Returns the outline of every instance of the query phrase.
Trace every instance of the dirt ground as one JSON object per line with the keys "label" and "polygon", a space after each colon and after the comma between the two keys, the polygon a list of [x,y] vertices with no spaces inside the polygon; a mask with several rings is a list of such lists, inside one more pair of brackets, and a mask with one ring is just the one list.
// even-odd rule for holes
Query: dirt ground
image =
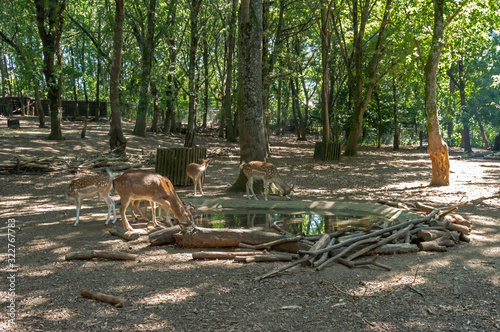
{"label": "dirt ground", "polygon": [[[461,243],[445,252],[424,252],[379,257],[380,262],[392,267],[391,272],[376,267],[351,269],[336,263],[319,272],[307,267],[298,267],[258,282],[253,279],[286,263],[262,263],[240,264],[227,261],[192,261],[191,250],[168,246],[150,247],[146,236],[129,243],[110,235],[104,223],[107,211],[104,202],[92,198],[84,202],[79,225],[74,228],[75,206],[64,198],[65,190],[75,175],[66,170],[47,173],[18,174],[0,173],[1,256],[0,309],[0,329],[16,331],[125,331],[148,330],[191,331],[500,331],[500,202],[499,198],[500,162],[481,158],[463,158],[459,149],[450,150],[451,185],[446,187],[427,187],[432,174],[428,154],[414,146],[406,146],[396,153],[389,148],[360,147],[358,157],[344,157],[338,162],[317,162],[312,159],[315,136],[304,142],[297,142],[292,135],[285,138],[271,137],[272,161],[286,180],[297,179],[294,200],[308,199],[369,202],[375,204],[378,198],[410,203],[420,202],[439,207],[474,200],[473,204],[459,208],[458,213],[473,222],[472,243]],[[108,123],[89,123],[85,140],[80,138],[81,122],[65,122],[62,129],[67,140],[59,142],[45,140],[49,129],[38,129],[36,118],[21,118],[21,130],[8,130],[6,118],[0,118],[0,164],[17,156],[36,157],[59,155],[75,155],[83,162],[108,151]],[[208,147],[214,161],[208,169],[204,190],[207,197],[228,197],[246,199],[242,193],[229,193],[226,188],[235,181],[239,170],[239,146],[210,135],[201,135],[196,138],[197,145]],[[133,123],[126,123],[124,127],[128,141],[128,154],[141,154],[143,149],[182,146],[184,137],[150,133],[146,139],[132,136]],[[65,253],[88,249],[117,250],[140,255],[138,261],[64,261]],[[122,308],[80,297],[82,289],[126,297],[128,303]],[[193,194],[193,187],[176,187],[178,195],[187,203]],[[8,256],[9,249],[15,248],[15,256]],[[270,200],[283,200],[278,196],[271,196]]]}

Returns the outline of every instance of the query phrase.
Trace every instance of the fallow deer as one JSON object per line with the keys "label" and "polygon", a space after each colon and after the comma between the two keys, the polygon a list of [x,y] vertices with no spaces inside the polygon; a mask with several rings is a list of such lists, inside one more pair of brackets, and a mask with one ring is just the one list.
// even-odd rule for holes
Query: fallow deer
{"label": "fallow deer", "polygon": [[147,171],[137,170],[133,170],[124,173],[113,181],[115,191],[120,195],[121,201],[120,213],[122,218],[123,228],[132,231],[134,231],[127,220],[125,212],[132,200],[144,200],[156,202],[162,206],[166,212],[171,210],[175,218],[182,224],[192,223],[192,217],[190,211],[185,209],[183,201],[177,195],[171,182],[165,177],[159,174]]}
{"label": "fallow deer", "polygon": [[72,181],[69,186],[66,193],[66,197],[74,199],[76,204],[77,210],[76,221],[74,224],[76,227],[79,222],[79,218],[82,199],[97,196],[101,196],[108,206],[108,216],[105,224],[107,225],[110,219],[111,209],[113,210],[114,219],[111,223],[116,223],[116,214],[115,205],[109,194],[112,184],[112,175],[111,170],[107,169],[108,174],[106,175],[99,174],[93,175],[86,175]]}
{"label": "fallow deer", "polygon": [[258,200],[254,192],[253,188],[253,184],[254,180],[263,180],[264,184],[264,189],[265,199],[267,202],[268,188],[269,182],[276,184],[282,192],[283,196],[290,200],[294,189],[294,185],[290,186],[284,181],[273,164],[259,161],[251,161],[241,165],[240,167],[248,180],[246,186],[246,191],[248,199],[251,199],[249,192],[250,190],[255,200]]}
{"label": "fallow deer", "polygon": [[201,195],[202,197],[204,195],[202,187],[202,176],[205,172],[208,166],[212,159],[203,159],[201,164],[192,163],[187,166],[186,172],[189,177],[193,180],[194,186],[194,196],[198,196],[196,191],[198,185],[200,189]]}

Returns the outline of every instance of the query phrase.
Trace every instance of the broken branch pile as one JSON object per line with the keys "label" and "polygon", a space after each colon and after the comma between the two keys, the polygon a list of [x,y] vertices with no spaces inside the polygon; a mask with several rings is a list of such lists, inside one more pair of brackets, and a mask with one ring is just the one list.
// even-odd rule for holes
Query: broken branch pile
{"label": "broken branch pile", "polygon": [[[413,252],[420,250],[431,251],[446,251],[448,247],[453,246],[461,240],[467,242],[471,241],[467,236],[470,232],[470,222],[467,226],[463,219],[462,224],[454,223],[444,217],[455,209],[434,209],[424,217],[383,228],[368,227],[362,232],[358,226],[355,232],[351,232],[350,226],[331,234],[326,234],[309,250],[299,250],[298,253],[303,255],[302,258],[283,267],[272,271],[256,278],[256,280],[260,280],[300,264],[314,267],[319,270],[332,263],[338,262],[351,268],[357,266],[372,265],[391,270],[388,266],[377,263],[378,254]],[[364,255],[375,255],[372,259],[364,261],[353,261],[357,258]]]}
{"label": "broken branch pile", "polygon": [[76,172],[87,171],[91,170],[96,171],[104,170],[108,168],[112,171],[120,171],[140,167],[154,163],[154,157],[147,153],[142,155],[134,155],[130,154],[126,156],[116,156],[112,154],[106,154],[98,156],[88,160],[83,160],[75,155],[63,156],[54,156],[37,158],[15,157],[8,161],[0,165],[0,171],[12,173],[29,172],[48,172],[68,170],[72,170]]}

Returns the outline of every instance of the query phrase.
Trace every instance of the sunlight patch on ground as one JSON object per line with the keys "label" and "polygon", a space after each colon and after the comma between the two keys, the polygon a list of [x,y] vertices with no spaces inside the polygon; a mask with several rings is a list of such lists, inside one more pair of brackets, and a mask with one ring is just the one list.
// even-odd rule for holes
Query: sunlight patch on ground
{"label": "sunlight patch on ground", "polygon": [[18,274],[21,277],[41,277],[48,276],[54,274],[54,272],[53,270],[45,269],[43,270],[31,270],[22,272]]}
{"label": "sunlight patch on ground", "polygon": [[50,249],[59,247],[61,245],[57,242],[51,241],[45,238],[39,237],[38,237],[32,241],[28,242],[26,248],[25,246],[24,250],[32,252],[34,252],[42,250]]}
{"label": "sunlight patch on ground", "polygon": [[180,288],[167,292],[157,293],[147,297],[137,302],[146,305],[156,305],[164,303],[175,303],[179,302],[184,301],[189,298],[198,295],[198,293],[190,289],[186,288]]}
{"label": "sunlight patch on ground", "polygon": [[500,247],[491,247],[493,248],[489,248],[482,251],[482,254],[487,257],[491,257],[500,258]]}
{"label": "sunlight patch on ground", "polygon": [[43,316],[47,320],[58,321],[70,319],[71,317],[75,315],[75,313],[71,310],[67,308],[59,308],[61,309],[46,311]]}
{"label": "sunlight patch on ground", "polygon": [[379,294],[383,292],[393,292],[404,287],[408,286],[415,287],[425,284],[428,280],[418,275],[406,274],[400,274],[398,273],[385,280],[379,281],[360,282],[360,287],[351,289],[347,291],[350,295],[361,296],[367,296]]}

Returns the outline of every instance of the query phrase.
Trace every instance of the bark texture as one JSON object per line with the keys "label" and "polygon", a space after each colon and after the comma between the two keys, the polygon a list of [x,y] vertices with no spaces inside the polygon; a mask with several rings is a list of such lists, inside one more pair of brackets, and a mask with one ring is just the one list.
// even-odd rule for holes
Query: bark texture
{"label": "bark texture", "polygon": [[428,132],[428,146],[427,150],[430,156],[432,164],[432,179],[430,184],[434,186],[445,186],[449,185],[449,169],[450,167],[448,155],[448,145],[442,140],[439,128],[439,120],[437,104],[437,83],[438,67],[440,59],[440,53],[443,46],[444,24],[444,0],[435,0],[434,29],[432,43],[425,67],[425,98]]}

